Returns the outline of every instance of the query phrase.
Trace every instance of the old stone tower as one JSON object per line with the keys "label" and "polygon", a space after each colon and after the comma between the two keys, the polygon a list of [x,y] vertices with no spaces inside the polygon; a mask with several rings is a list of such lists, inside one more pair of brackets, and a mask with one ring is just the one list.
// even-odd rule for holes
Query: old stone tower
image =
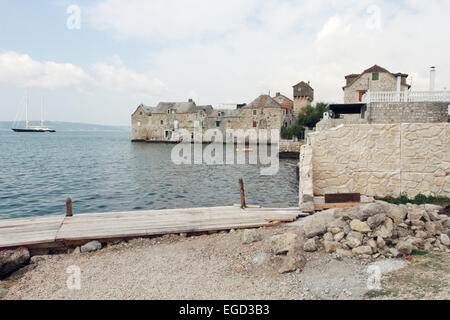
{"label": "old stone tower", "polygon": [[301,82],[293,86],[293,95],[294,101],[293,112],[295,117],[297,117],[300,112],[305,106],[309,105],[313,102],[314,98],[314,91],[309,84],[309,83],[310,82],[306,83],[302,80]]}

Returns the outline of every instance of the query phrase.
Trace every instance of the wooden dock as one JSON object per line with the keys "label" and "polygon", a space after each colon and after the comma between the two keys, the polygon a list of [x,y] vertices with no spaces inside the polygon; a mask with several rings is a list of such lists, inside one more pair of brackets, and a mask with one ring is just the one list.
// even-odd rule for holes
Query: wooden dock
{"label": "wooden dock", "polygon": [[47,248],[78,245],[94,240],[105,242],[112,241],[116,239],[127,239],[168,234],[190,233],[270,226],[283,221],[294,221],[302,214],[298,208],[266,208],[254,207],[242,209],[238,206],[196,208],[107,213],[79,214],[72,216],[60,215],[14,219],[0,220],[0,249],[21,247],[38,248]]}

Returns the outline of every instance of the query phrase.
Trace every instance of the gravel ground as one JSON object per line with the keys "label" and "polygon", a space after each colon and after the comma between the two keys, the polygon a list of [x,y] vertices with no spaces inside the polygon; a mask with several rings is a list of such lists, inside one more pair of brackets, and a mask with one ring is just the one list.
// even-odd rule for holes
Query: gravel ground
{"label": "gravel ground", "polygon": [[[279,274],[280,257],[271,255],[269,242],[270,236],[288,231],[302,235],[301,224],[283,225],[261,229],[263,240],[252,244],[242,245],[242,231],[230,232],[188,237],[173,235],[150,239],[139,239],[108,246],[97,252],[49,256],[44,257],[21,272],[20,276],[16,275],[3,283],[10,287],[4,299],[243,299],[361,299],[368,290],[366,285],[368,277],[367,268],[372,262],[358,259],[342,258],[337,259],[331,255],[323,253],[306,254],[308,261],[304,270],[286,274]],[[69,276],[66,269],[71,266],[78,266],[81,271],[81,288],[77,290],[69,290],[66,283]],[[388,260],[381,269],[385,271],[391,271],[406,266],[404,261]]]}

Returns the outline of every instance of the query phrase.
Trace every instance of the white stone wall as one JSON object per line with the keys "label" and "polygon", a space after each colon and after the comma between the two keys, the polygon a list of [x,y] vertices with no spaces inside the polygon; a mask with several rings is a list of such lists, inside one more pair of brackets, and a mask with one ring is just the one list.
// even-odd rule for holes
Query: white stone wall
{"label": "white stone wall", "polygon": [[405,123],[401,124],[342,125],[332,129],[308,134],[308,143],[312,149],[312,158],[314,194],[359,192],[363,195],[372,196],[399,196],[403,193],[407,193],[411,198],[420,193],[427,195],[443,195],[450,196],[450,123]]}
{"label": "white stone wall", "polygon": [[314,210],[313,170],[313,165],[312,161],[313,151],[311,145],[307,144],[300,147],[299,166],[299,206],[301,211],[306,212],[313,212]]}

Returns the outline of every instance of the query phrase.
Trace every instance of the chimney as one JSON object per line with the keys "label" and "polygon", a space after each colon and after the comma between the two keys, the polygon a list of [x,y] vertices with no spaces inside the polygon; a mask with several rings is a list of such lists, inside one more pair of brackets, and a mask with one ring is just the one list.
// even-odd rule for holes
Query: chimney
{"label": "chimney", "polygon": [[435,84],[436,70],[435,66],[432,66],[430,70],[430,78],[429,91],[434,91],[435,89]]}
{"label": "chimney", "polygon": [[187,99],[189,100],[187,101],[192,103],[193,101],[194,100],[190,98],[191,99]]}
{"label": "chimney", "polygon": [[276,95],[276,97],[280,96],[280,92],[277,92]]}

